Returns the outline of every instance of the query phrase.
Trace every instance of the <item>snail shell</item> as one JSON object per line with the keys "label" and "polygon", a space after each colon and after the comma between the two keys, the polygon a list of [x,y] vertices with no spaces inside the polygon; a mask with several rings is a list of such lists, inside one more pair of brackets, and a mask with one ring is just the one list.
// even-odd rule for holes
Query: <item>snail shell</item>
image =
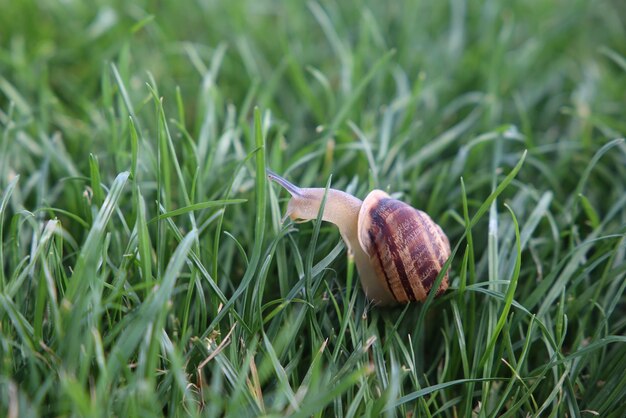
{"label": "snail shell", "polygon": [[[450,255],[450,245],[448,239],[439,226],[424,212],[416,209],[401,201],[392,198],[386,193],[380,190],[374,190],[368,194],[361,207],[358,220],[359,242],[365,253],[369,256],[371,265],[379,279],[384,281],[387,288],[397,302],[421,301],[425,300],[444,264]],[[448,272],[446,272],[437,291],[438,296],[448,288]]]}

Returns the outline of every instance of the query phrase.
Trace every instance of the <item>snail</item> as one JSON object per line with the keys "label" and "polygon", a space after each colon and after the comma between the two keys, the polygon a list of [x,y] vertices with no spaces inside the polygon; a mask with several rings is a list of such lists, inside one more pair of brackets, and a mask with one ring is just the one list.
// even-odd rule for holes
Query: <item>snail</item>
{"label": "snail", "polygon": [[[372,190],[363,201],[343,191],[323,188],[300,188],[268,169],[267,176],[288,191],[291,197],[288,203],[286,216],[297,222],[303,222],[317,218],[325,192],[326,198],[322,220],[336,224],[349,253],[353,256],[366,297],[378,305],[390,305],[425,300],[444,264],[451,254],[449,240],[441,228],[425,213],[399,200],[392,198],[382,190]],[[448,272],[446,272],[437,291],[438,296],[448,288]]]}

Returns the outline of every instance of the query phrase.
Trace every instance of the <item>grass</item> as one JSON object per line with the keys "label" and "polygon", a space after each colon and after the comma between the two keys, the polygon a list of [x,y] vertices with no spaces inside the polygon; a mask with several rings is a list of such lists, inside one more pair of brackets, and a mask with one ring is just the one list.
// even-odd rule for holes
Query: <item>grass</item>
{"label": "grass", "polygon": [[[626,397],[626,143],[626,11],[621,1],[413,2],[278,2],[269,0],[220,2],[48,2],[28,0],[18,2],[0,1],[0,395],[0,416],[461,416],[622,416]],[[281,224],[286,195],[264,178],[266,166],[303,186],[332,186],[362,197],[373,187],[382,188],[428,212],[446,230],[453,247],[450,290],[441,298],[389,309],[373,308],[362,295],[356,272],[335,229],[326,223]]]}

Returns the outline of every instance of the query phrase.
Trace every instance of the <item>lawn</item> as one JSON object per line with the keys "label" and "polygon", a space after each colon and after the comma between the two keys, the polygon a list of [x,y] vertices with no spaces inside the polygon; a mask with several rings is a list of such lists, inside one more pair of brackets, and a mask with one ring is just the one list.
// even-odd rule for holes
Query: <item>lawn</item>
{"label": "lawn", "polygon": [[[626,401],[626,4],[622,0],[432,1],[149,1],[0,1],[0,416],[123,417],[180,416],[479,417],[624,417]],[[303,187],[333,187],[363,198],[376,187],[428,213],[445,231],[453,248],[449,264],[450,287],[441,297],[383,309],[366,300],[355,265],[334,225],[324,222],[283,222],[288,194],[266,177],[266,167]]]}

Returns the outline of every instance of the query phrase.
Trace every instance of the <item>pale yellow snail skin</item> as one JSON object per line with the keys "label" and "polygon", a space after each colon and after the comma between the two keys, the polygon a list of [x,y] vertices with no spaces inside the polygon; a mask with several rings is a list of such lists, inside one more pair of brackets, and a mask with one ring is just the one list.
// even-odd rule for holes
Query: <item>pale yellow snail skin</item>
{"label": "pale yellow snail skin", "polygon": [[[450,255],[450,243],[442,230],[427,214],[391,197],[381,190],[372,190],[363,201],[340,190],[328,189],[322,219],[337,225],[349,252],[353,256],[366,297],[379,306],[425,300],[439,272]],[[278,183],[291,194],[286,215],[295,221],[307,221],[317,218],[326,188],[300,188],[268,169],[268,178]],[[446,271],[436,294],[442,294],[448,287],[448,275]]]}

